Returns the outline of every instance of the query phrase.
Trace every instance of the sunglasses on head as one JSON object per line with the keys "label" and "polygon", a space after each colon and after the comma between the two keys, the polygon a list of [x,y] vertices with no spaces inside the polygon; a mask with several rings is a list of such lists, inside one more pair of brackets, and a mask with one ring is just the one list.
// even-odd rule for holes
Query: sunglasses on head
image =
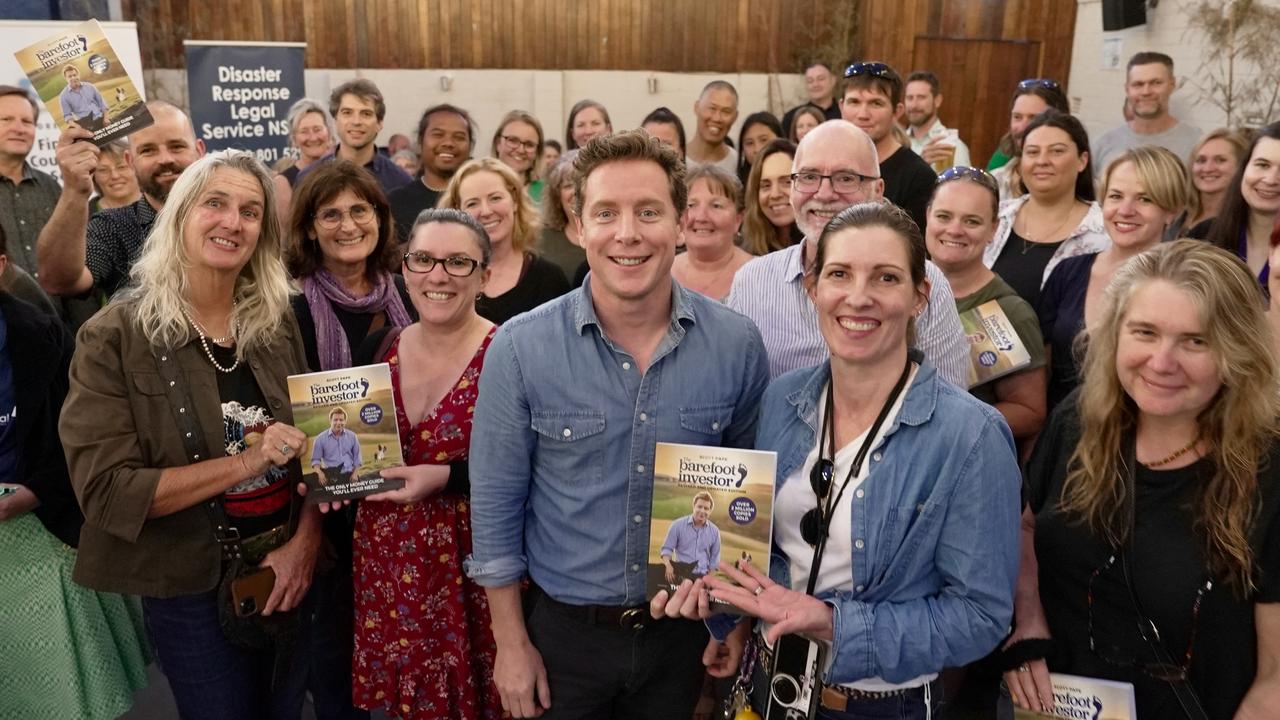
{"label": "sunglasses on head", "polygon": [[969,166],[953,166],[939,174],[935,185],[941,185],[951,181],[964,179],[973,181],[979,184],[998,195],[999,191],[998,184],[993,175],[982,169]]}
{"label": "sunglasses on head", "polygon": [[1034,78],[1021,80],[1016,87],[1020,91],[1024,91],[1036,88],[1041,88],[1053,91],[1061,91],[1061,87],[1057,81],[1047,78]]}
{"label": "sunglasses on head", "polygon": [[857,62],[847,66],[844,72],[844,78],[850,78],[865,75],[890,79],[896,79],[896,73],[891,67],[884,63],[878,62]]}

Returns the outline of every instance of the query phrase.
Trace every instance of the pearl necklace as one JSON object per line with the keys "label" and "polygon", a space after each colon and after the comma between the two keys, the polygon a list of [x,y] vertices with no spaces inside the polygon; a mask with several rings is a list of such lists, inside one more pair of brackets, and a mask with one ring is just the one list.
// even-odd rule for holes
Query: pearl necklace
{"label": "pearl necklace", "polygon": [[240,360],[238,356],[230,367],[224,367],[219,364],[209,346],[209,341],[220,345],[234,340],[236,327],[233,319],[229,335],[223,338],[211,338],[207,337],[202,327],[193,317],[184,306],[181,311],[198,334],[202,347],[207,357],[216,370],[228,374],[234,371],[240,364]]}

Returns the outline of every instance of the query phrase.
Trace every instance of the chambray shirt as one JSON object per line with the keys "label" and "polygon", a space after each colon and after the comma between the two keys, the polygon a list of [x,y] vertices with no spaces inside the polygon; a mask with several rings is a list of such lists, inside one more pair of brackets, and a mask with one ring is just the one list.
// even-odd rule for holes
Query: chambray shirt
{"label": "chambray shirt", "polygon": [[643,376],[630,355],[605,336],[591,301],[591,276],[581,288],[503,323],[488,349],[479,385],[470,450],[473,553],[466,562],[467,573],[481,586],[506,586],[528,575],[551,597],[569,604],[639,604],[645,601],[655,446],[658,441],[749,449],[754,443],[759,401],[768,380],[767,358],[759,333],[749,320],[715,302],[673,284],[670,323]]}
{"label": "chambray shirt", "polygon": [[100,118],[107,112],[108,108],[106,103],[99,92],[92,84],[82,82],[78,91],[72,90],[70,85],[66,86],[60,95],[60,108],[65,120],[80,120],[87,117]]}
{"label": "chambray shirt", "polygon": [[718,528],[709,520],[701,527],[694,526],[692,514],[678,519],[671,524],[660,551],[662,557],[672,558],[676,562],[696,564],[693,571],[697,574],[705,574],[710,570],[718,568],[720,561],[720,534]]}
{"label": "chambray shirt", "polygon": [[335,435],[331,429],[318,435],[314,442],[311,460],[311,465],[319,465],[323,460],[323,466],[327,468],[341,468],[345,472],[349,473],[362,464],[361,457],[361,450],[357,436],[349,430],[345,430],[341,435]]}
{"label": "chambray shirt", "polygon": [[[850,574],[846,587],[818,595],[833,607],[833,641],[825,683],[844,684],[875,677],[897,684],[986,656],[1006,634],[1010,621],[1018,569],[1021,480],[1013,437],[998,412],[941,378],[927,362],[916,372],[901,409],[867,459],[868,475],[852,498],[850,557],[824,557],[823,564],[846,563]],[[778,452],[777,488],[802,466],[817,442],[819,398],[830,377],[829,363],[789,373],[772,383],[763,398],[757,448]],[[769,576],[790,587],[789,560],[774,545]],[[708,625],[720,636],[730,621],[726,619]]]}
{"label": "chambray shirt", "polygon": [[[762,333],[769,357],[771,378],[775,378],[791,370],[811,367],[828,360],[829,350],[819,328],[817,311],[804,286],[803,250],[806,240],[792,246],[749,261],[735,275],[726,305],[750,318]],[[944,378],[960,387],[967,387],[970,361],[969,346],[955,306],[955,300],[946,278],[931,261],[926,261],[926,274],[931,286],[927,305],[915,322],[918,348]]]}

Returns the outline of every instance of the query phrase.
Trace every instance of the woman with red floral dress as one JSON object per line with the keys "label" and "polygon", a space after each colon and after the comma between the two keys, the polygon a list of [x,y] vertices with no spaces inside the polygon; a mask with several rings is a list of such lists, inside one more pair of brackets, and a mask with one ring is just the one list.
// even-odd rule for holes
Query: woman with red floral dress
{"label": "woman with red floral dress", "polygon": [[355,705],[414,720],[438,718],[486,719],[502,717],[501,702],[492,678],[496,650],[484,590],[465,577],[461,563],[471,550],[469,491],[466,466],[478,380],[486,350],[496,327],[475,313],[475,301],[488,278],[489,242],[481,224],[457,210],[428,210],[419,217],[411,233],[403,268],[408,292],[421,320],[399,332],[392,328],[370,335],[360,353],[369,362],[388,362],[397,403],[397,421],[406,466],[382,471],[383,476],[405,479],[405,488],[367,497],[358,508],[354,541],[355,645],[353,660],[353,696]]}

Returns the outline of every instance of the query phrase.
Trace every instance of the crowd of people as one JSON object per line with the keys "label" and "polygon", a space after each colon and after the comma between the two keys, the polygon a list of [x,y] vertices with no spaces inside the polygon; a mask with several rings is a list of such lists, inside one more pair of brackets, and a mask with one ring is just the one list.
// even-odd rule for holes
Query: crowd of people
{"label": "crowd of people", "polygon": [[[471,114],[450,103],[425,108],[413,136],[394,134],[379,148],[387,100],[364,78],[338,85],[326,102],[303,98],[287,114],[293,154],[270,170],[242,150],[208,152],[180,107],[149,101],[154,124],[101,148],[83,127],[63,130],[55,149],[62,185],[29,164],[39,106],[24,89],[0,85],[0,546],[0,628],[9,662],[0,677],[0,716],[104,719],[124,713],[156,660],[184,719],[298,718],[308,695],[318,718],[690,718],[792,712],[791,718],[991,718],[1054,707],[1053,672],[1130,683],[1140,718],[1261,720],[1280,709],[1280,317],[1271,307],[1280,234],[1280,124],[1204,133],[1169,114],[1176,79],[1169,56],[1143,51],[1128,62],[1125,122],[1092,142],[1056,79],[1030,78],[1011,88],[1008,132],[984,168],[938,115],[944,95],[936,74],[867,61],[805,68],[806,102],[784,113],[740,113],[735,86],[715,79],[695,98],[693,132],[666,106],[627,130],[590,98],[573,104],[561,143],[528,111],[508,111],[486,145]],[[772,450],[777,459],[770,556],[713,564],[672,591],[646,592],[656,443]],[[292,415],[287,376],[377,363],[389,365],[404,466],[381,471],[404,485],[356,501],[305,503],[302,465],[349,475],[343,412],[329,413],[333,438],[311,449]],[[994,374],[991,340],[1026,356]],[[783,673],[794,640],[813,652]],[[778,692],[780,676],[804,692]]]}

